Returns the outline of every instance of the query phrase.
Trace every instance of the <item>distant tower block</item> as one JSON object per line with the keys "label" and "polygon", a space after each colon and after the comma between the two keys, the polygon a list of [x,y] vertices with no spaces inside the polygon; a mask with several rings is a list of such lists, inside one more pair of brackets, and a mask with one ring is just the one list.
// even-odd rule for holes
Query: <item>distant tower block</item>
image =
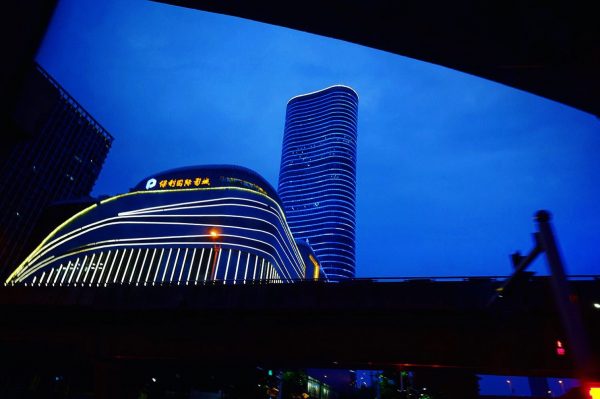
{"label": "distant tower block", "polygon": [[35,226],[39,222],[45,208],[56,201],[85,197],[90,194],[113,142],[113,137],[64,89],[41,66],[36,65],[23,89],[14,117],[14,128],[23,139],[9,148],[0,160],[0,279],[6,277],[9,271],[15,268],[36,245],[32,240]]}
{"label": "distant tower block", "polygon": [[351,87],[337,85],[319,91],[294,97],[288,102],[287,109],[280,170],[278,192],[284,206],[289,225],[296,239],[308,241],[317,256],[319,263],[331,281],[355,277],[355,204],[358,95]]}

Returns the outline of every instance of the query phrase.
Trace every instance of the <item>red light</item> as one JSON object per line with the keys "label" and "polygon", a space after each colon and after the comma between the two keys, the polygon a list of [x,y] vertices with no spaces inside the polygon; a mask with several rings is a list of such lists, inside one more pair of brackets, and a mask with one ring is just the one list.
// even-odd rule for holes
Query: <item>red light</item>
{"label": "red light", "polygon": [[563,346],[561,341],[559,340],[557,340],[556,343],[556,351],[557,355],[562,356],[564,356],[566,352],[565,348]]}

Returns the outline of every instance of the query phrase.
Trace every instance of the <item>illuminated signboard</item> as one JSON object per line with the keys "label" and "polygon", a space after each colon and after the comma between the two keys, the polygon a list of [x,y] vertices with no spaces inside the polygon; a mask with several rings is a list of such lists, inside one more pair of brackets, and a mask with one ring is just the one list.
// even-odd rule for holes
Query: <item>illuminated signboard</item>
{"label": "illuminated signboard", "polygon": [[[190,177],[188,178],[174,178],[157,180],[156,178],[152,178],[148,179],[145,185],[145,190],[165,190],[174,189],[197,188],[214,186],[209,177]],[[246,188],[266,194],[265,190],[259,186],[251,182],[237,178],[220,176],[216,185],[217,186],[229,186],[231,185]]]}
{"label": "illuminated signboard", "polygon": [[149,179],[146,184],[146,189],[148,190],[152,189],[189,188],[205,186],[211,186],[210,178],[206,177],[193,177],[195,178],[175,179],[163,179],[159,181],[153,178]]}

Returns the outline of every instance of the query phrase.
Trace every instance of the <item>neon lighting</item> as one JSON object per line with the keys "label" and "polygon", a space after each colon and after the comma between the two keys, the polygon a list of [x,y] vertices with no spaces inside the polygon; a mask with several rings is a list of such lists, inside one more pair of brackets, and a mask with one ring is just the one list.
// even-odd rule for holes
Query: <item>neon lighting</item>
{"label": "neon lighting", "polygon": [[[123,283],[124,279],[126,275],[127,269],[129,265],[134,251],[133,249],[129,249],[129,254],[122,277],[120,282]],[[113,283],[116,283],[121,266],[123,260],[125,256],[127,250],[126,249],[123,258],[122,256],[121,262],[120,262],[114,277]]]}
{"label": "neon lighting", "polygon": [[189,284],[192,271],[194,265],[193,262],[195,258],[196,250],[196,248],[194,248],[191,259],[189,264],[187,277],[185,283],[187,285]]}
{"label": "neon lighting", "polygon": [[41,278],[40,279],[39,285],[41,286],[42,283],[45,276],[45,270],[42,274]]}
{"label": "neon lighting", "polygon": [[[245,285],[246,283],[246,281],[248,269],[250,257],[250,253],[248,251],[247,255],[247,259],[244,273],[243,282]],[[241,254],[241,251],[240,252]]]}
{"label": "neon lighting", "polygon": [[201,269],[203,257],[204,257],[204,247],[201,251],[200,260],[199,260],[197,269],[195,281],[195,284],[196,286],[199,279],[199,274]]}
{"label": "neon lighting", "polygon": [[241,251],[238,251],[238,256],[236,264],[235,272],[234,273],[233,284],[236,284],[238,271],[239,267],[240,260],[241,256]]}
{"label": "neon lighting", "polygon": [[[124,259],[127,254],[127,249],[124,249],[121,258],[117,267],[117,269],[113,278],[113,283],[116,283],[118,275]],[[131,249],[130,251],[129,260],[131,257]],[[109,279],[107,275],[107,283]]]}
{"label": "neon lighting", "polygon": [[255,262],[253,270],[253,276],[252,280],[256,280],[257,269],[258,263],[258,256],[255,256]]}
{"label": "neon lighting", "polygon": [[264,268],[265,259],[262,259],[261,265],[260,274],[259,280],[261,281],[263,280],[263,276]]}
{"label": "neon lighting", "polygon": [[[115,275],[112,276],[112,271],[115,265],[121,249],[116,249],[109,270],[106,280],[103,279],[105,271],[108,268],[101,264],[101,260],[105,253],[104,252],[94,253],[84,255],[83,264],[80,264],[81,258],[78,258],[74,266],[71,260],[67,266],[62,265],[58,267],[58,270],[63,272],[62,283],[67,277],[68,272],[70,275],[69,282],[71,282],[76,272],[78,272],[75,281],[77,283],[81,281],[81,276],[83,276],[83,282],[87,282],[87,277],[92,267],[94,270],[90,281],[90,285],[95,279],[99,267],[102,268],[98,283],[104,281],[105,285],[110,281],[111,275],[114,283],[119,277],[120,270],[128,250],[129,254],[121,281],[123,283],[129,271],[134,249],[125,247],[133,245],[148,245],[152,243],[137,244],[130,241],[141,240],[164,239],[169,237],[149,237],[147,238],[136,238],[121,240],[108,240],[117,244],[88,247],[81,250],[77,250],[76,253],[96,251],[100,249],[114,247],[123,247],[121,257],[119,261]],[[57,247],[81,235],[93,230],[115,224],[157,224],[154,222],[145,222],[123,221],[109,222],[109,220],[131,217],[142,217],[140,210],[135,214],[120,213],[119,217],[109,218],[80,227],[68,232],[61,237],[57,236],[58,232],[72,221],[93,209],[98,205],[95,204],[75,215],[52,232],[30,255],[27,259],[41,259],[40,257]],[[252,229],[241,226],[224,226],[229,228],[247,230],[253,230],[273,237],[290,261],[289,255],[301,260],[296,263],[293,260],[290,265],[300,273],[304,264],[295,245],[290,245],[288,241],[281,236],[282,230],[285,236],[291,237],[291,233],[284,222],[281,226],[277,226],[269,221],[261,218],[257,218],[247,217],[247,218],[261,221],[274,227],[274,231],[279,235],[274,235],[271,231],[267,231],[260,229]],[[278,203],[269,197],[255,191],[237,187],[219,187],[218,189],[235,190],[242,191],[250,191],[255,195],[261,195],[270,201],[274,206],[270,206],[269,209],[264,208],[265,204],[259,201],[243,198],[232,197],[235,201],[253,202],[261,205],[260,207],[254,206],[250,207],[263,212],[267,212],[281,221],[285,220],[285,216],[281,213],[281,208]],[[69,253],[57,257],[51,256],[39,263],[28,265],[26,273],[24,267],[18,268],[11,276],[18,276],[18,281],[23,281],[37,271],[53,263],[62,258],[74,255],[75,253]],[[275,246],[266,241],[233,234],[230,234],[225,237],[249,240],[268,245],[279,258],[279,261],[285,263],[280,251],[276,250]],[[158,192],[154,190],[145,192],[135,192],[123,194],[100,201],[100,204],[104,204],[126,196],[153,193]],[[133,280],[141,253],[141,249],[138,248],[129,280],[130,284]],[[258,248],[252,246],[242,245],[235,243],[227,243],[228,246],[242,248],[247,248],[264,253],[270,258],[272,255]],[[138,275],[138,283],[141,278],[141,274],[146,261],[149,249],[147,247],[145,251],[144,259],[140,265],[140,271]],[[241,258],[241,248],[238,254],[238,260],[236,264],[236,270],[234,274],[234,282],[239,274],[239,262]],[[59,274],[56,267],[50,267],[47,282],[48,283],[54,274]],[[166,215],[151,215],[148,217],[191,217],[191,215]],[[183,276],[183,269],[186,267],[187,251],[186,247],[186,254],[182,263],[180,273],[180,281]],[[163,271],[163,282],[166,275],[164,275],[170,266],[170,258],[168,258]],[[215,278],[217,277],[218,268],[220,265],[221,254],[219,250],[216,267]],[[228,248],[230,251],[226,268],[225,275],[227,278],[232,248]],[[174,206],[162,206],[154,208],[164,210],[174,210]],[[112,249],[109,249],[105,265],[110,259]],[[180,244],[189,245],[189,242],[172,242],[169,244]],[[240,216],[227,214],[222,216],[230,218]],[[281,269],[292,278],[290,272],[285,268]],[[97,265],[93,261],[97,254],[99,255]],[[192,273],[193,263],[188,271],[188,277]],[[249,207],[248,205],[240,204],[228,204],[235,206],[242,206]],[[249,266],[250,253],[248,253],[246,265]],[[190,223],[166,223],[169,224],[175,224],[190,225]],[[41,270],[42,276],[46,276],[47,270]],[[41,275],[33,276],[38,282]],[[176,257],[174,268],[177,267],[178,256]],[[275,275],[276,271],[272,265],[272,275]],[[150,274],[152,265],[150,264],[147,270]],[[173,280],[175,268],[171,274],[171,281]],[[211,206],[226,206],[222,204],[214,204]],[[164,247],[161,253],[161,261],[164,254]],[[169,191],[191,191],[186,189]],[[244,274],[246,278],[248,268],[246,267]],[[220,199],[211,199],[212,202],[220,201]],[[153,252],[153,258],[156,254],[156,248]],[[157,273],[160,266],[160,262],[157,266]],[[207,190],[206,188],[191,190]],[[198,273],[202,265],[203,264],[199,264]],[[155,244],[162,245],[167,243],[157,243]],[[268,210],[280,211],[279,213]],[[190,236],[179,236],[182,238]],[[261,270],[264,277],[264,270]],[[217,189],[213,187],[209,190]],[[154,281],[157,282],[156,275]],[[203,214],[202,217],[208,216]],[[129,240],[128,244],[124,243]]]}
{"label": "neon lighting", "polygon": [[[112,268],[114,267],[115,263],[115,262],[119,256],[119,252],[118,248],[115,252],[115,257],[114,255],[111,263],[110,261],[110,266],[108,269],[108,273],[106,276],[106,280],[104,280],[104,285],[106,288],[106,282],[107,284],[109,279],[110,281],[110,275],[112,272]],[[100,275],[100,279],[98,282],[98,283],[102,284],[102,275]],[[121,258],[122,259],[123,259],[122,255]]]}
{"label": "neon lighting", "polygon": [[222,251],[217,246],[218,252],[217,250],[218,254],[216,256],[217,259],[213,277],[212,279],[213,281],[217,281],[217,275],[221,257]]}
{"label": "neon lighting", "polygon": [[153,178],[152,178],[148,180],[145,187],[146,189],[147,190],[148,190],[155,187],[157,183],[157,180]]}
{"label": "neon lighting", "polygon": [[[60,279],[62,276],[66,267],[62,262],[58,268],[58,273],[56,273],[56,277],[54,278],[54,282],[59,285],[60,285]],[[54,285],[53,283],[52,285]]]}
{"label": "neon lighting", "polygon": [[177,251],[174,262],[172,270],[169,281],[170,282],[172,283],[173,281],[174,274],[177,267],[177,263],[180,252],[180,248],[178,248]]}
{"label": "neon lighting", "polygon": [[225,271],[223,279],[223,284],[226,284],[228,271],[230,263],[231,256],[232,250],[230,249],[229,248],[228,255]]}
{"label": "neon lighting", "polygon": [[49,284],[56,269],[52,268],[54,269],[51,269],[50,273],[46,282],[46,287]]}
{"label": "neon lighting", "polygon": [[[36,269],[42,267],[42,265],[40,265],[36,267]],[[153,223],[147,222],[144,223],[147,224],[151,224]],[[111,240],[114,241],[123,241],[121,240]],[[271,247],[273,246],[271,245],[270,245]],[[238,237],[240,237],[239,235]],[[99,248],[98,246],[97,248]]]}
{"label": "neon lighting", "polygon": [[[188,178],[178,179],[164,179],[159,182],[159,188],[167,190],[171,188],[184,187],[191,187],[192,185],[196,187],[201,186],[210,186],[210,178],[207,177],[203,178],[197,177],[193,178],[189,177]],[[156,179],[150,179],[146,185],[146,189],[148,190],[152,188],[156,185]],[[150,185],[150,180],[154,180],[154,184]]]}
{"label": "neon lighting", "polygon": [[61,287],[63,283],[67,274],[68,274],[69,269],[71,266],[71,261],[69,261],[67,266],[65,267],[64,272],[61,278],[60,285]]}
{"label": "neon lighting", "polygon": [[[169,263],[172,252],[172,248],[170,248],[163,270],[162,278],[161,278],[160,282],[163,283],[165,282],[165,278],[167,270],[169,266]],[[154,280],[153,285],[156,281],[157,284],[158,282],[155,277],[155,282]],[[158,269],[157,270],[158,272]]]}
{"label": "neon lighting", "polygon": [[34,250],[11,274],[5,282],[9,282],[13,280],[25,267],[30,261],[33,257],[56,233],[68,225],[73,221],[79,217],[84,215],[96,207],[98,205],[94,204],[90,206],[77,213],[53,230]]}
{"label": "neon lighting", "polygon": [[[188,248],[186,248],[182,262],[181,266],[178,280],[177,284],[179,285],[181,281],[182,275],[185,267],[185,263],[187,256],[188,252]],[[191,270],[191,262],[190,264],[190,272]],[[188,279],[189,277],[189,272],[188,274]]]}
{"label": "neon lighting", "polygon": [[156,267],[156,269],[153,280],[152,281],[152,285],[154,285],[158,282],[157,277],[162,263],[162,259],[164,255],[165,248],[162,248],[161,251]]}
{"label": "neon lighting", "polygon": [[55,277],[54,281],[52,283],[53,287],[57,281],[58,278],[61,270],[62,268],[62,263],[58,268],[58,270]]}
{"label": "neon lighting", "polygon": [[[84,270],[85,264],[87,260],[87,256],[84,256],[83,263],[79,264],[78,263],[80,262],[80,258],[77,258],[76,265],[79,269],[78,268],[77,276],[74,281],[73,280],[75,286],[77,286],[77,283],[80,276],[83,270]],[[75,268],[71,276],[71,278],[68,284],[70,285],[72,277],[75,275]]]}
{"label": "neon lighting", "polygon": [[[206,282],[208,277],[209,266],[210,260],[212,256],[213,249],[211,248],[210,248],[207,265],[204,278],[204,282]],[[212,274],[211,277],[212,279]]]}
{"label": "neon lighting", "polygon": [[589,394],[592,399],[600,399],[600,387],[590,387],[589,390]]}
{"label": "neon lighting", "polygon": [[[309,95],[301,95],[288,102],[284,135],[278,193],[286,209],[288,220],[296,238],[303,239],[325,235],[330,229],[321,227],[316,224],[328,220],[338,226],[334,237],[345,237],[354,242],[355,188],[356,165],[355,161],[356,149],[357,110],[358,98],[353,90],[335,86]],[[351,247],[350,262],[346,262],[346,258],[338,259],[337,242],[336,245],[325,245],[313,248],[321,263],[320,267],[324,270],[338,268],[349,278],[354,274],[354,247]],[[333,256],[326,258],[322,255],[328,254]]]}
{"label": "neon lighting", "polygon": [[69,278],[67,282],[67,283],[69,286],[71,282],[76,270],[79,265],[79,258],[77,258],[74,265],[72,266],[71,271]]}
{"label": "neon lighting", "polygon": [[[142,249],[138,249],[138,252],[135,260],[134,261],[133,267],[130,275],[128,283],[131,284],[133,279],[140,255],[141,255]],[[143,261],[142,264],[139,268],[143,267]],[[147,250],[146,251],[147,253]]]}
{"label": "neon lighting", "polygon": [[[85,284],[87,277],[93,265],[95,267],[94,261],[96,254],[92,254],[92,256],[90,262],[87,267],[86,272],[83,278],[82,285]],[[101,252],[100,255],[102,254]]]}
{"label": "neon lighting", "polygon": [[[102,252],[95,269],[92,275],[90,282],[89,281],[90,286],[93,284],[94,280],[94,278],[100,266],[102,266],[102,270],[106,269],[105,268],[105,265],[108,260],[110,256],[111,251],[109,249],[108,254],[106,259],[103,264],[100,261],[104,253]],[[100,275],[99,278],[100,280]]]}
{"label": "neon lighting", "polygon": [[[103,204],[125,196],[136,194],[149,193],[156,193],[156,191],[151,191],[147,192],[136,192],[123,194],[106,199],[101,201],[101,204]],[[243,189],[238,187],[223,187],[220,189],[228,189],[233,190],[248,191],[247,189]],[[278,204],[269,197],[265,195],[262,195],[268,199],[276,205],[277,209],[281,212],[281,209]],[[290,236],[289,230],[286,225],[283,226],[286,227],[286,235]],[[238,200],[246,200],[241,198],[235,198]],[[188,190],[178,190],[181,191],[190,191]],[[97,222],[93,224],[101,223],[102,222]],[[276,215],[280,220],[279,215]],[[161,208],[160,206],[155,208]],[[257,202],[256,200],[252,202]],[[79,215],[75,215],[75,217]],[[252,192],[255,193],[257,192]],[[284,218],[285,220],[285,215]],[[296,249],[298,248],[293,248]]]}
{"label": "neon lighting", "polygon": [[152,267],[155,257],[157,251],[156,247],[153,251],[153,253],[149,264],[144,282],[144,286],[146,286],[149,281],[149,276],[151,272]]}
{"label": "neon lighting", "polygon": [[74,282],[76,286],[84,269],[86,265],[87,258],[87,254],[84,258],[83,262],[76,277]]}
{"label": "neon lighting", "polygon": [[[139,285],[139,284],[144,267],[146,265],[146,261],[149,250],[149,248],[146,248],[144,256],[142,261],[140,267],[136,281],[136,286]],[[132,277],[134,273],[132,271]]]}

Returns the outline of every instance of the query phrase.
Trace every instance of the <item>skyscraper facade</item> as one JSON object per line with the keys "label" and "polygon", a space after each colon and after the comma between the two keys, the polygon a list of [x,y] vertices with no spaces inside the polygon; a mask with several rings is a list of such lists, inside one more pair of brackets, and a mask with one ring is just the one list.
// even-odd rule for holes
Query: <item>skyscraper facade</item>
{"label": "skyscraper facade", "polygon": [[31,247],[30,237],[45,207],[54,201],[89,195],[98,176],[113,141],[112,136],[61,87],[47,72],[37,65],[26,83],[13,119],[12,128],[20,130],[25,139],[12,146],[0,162],[0,233],[0,277],[4,277],[24,258]]}
{"label": "skyscraper facade", "polygon": [[322,90],[294,97],[288,102],[281,158],[278,192],[284,207],[289,225],[295,238],[307,241],[314,251],[323,270],[331,281],[354,277],[355,273],[355,210],[358,95],[351,87],[336,85]]}

